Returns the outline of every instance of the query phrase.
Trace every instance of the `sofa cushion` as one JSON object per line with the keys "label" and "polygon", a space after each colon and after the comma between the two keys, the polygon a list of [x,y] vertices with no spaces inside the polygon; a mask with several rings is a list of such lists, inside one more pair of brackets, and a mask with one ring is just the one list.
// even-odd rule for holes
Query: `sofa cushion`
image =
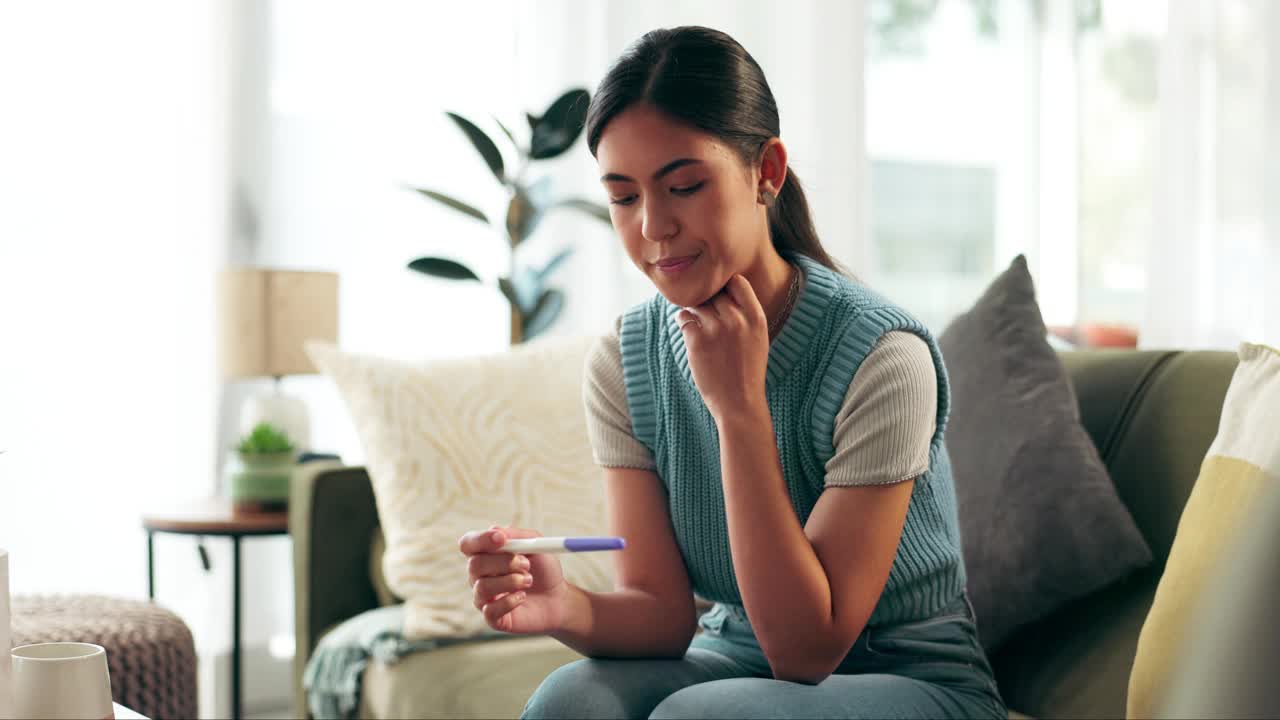
{"label": "sofa cushion", "polygon": [[1203,460],[1200,475],[1186,503],[1166,565],[1139,639],[1129,686],[1127,716],[1148,718],[1159,712],[1174,686],[1170,682],[1177,662],[1187,654],[1187,637],[1199,623],[1201,607],[1217,588],[1216,572],[1230,557],[1226,551],[1266,490],[1280,484],[1280,443],[1276,443],[1276,428],[1280,426],[1280,352],[1265,346],[1245,344],[1239,350],[1240,360],[1223,404],[1218,433]]}
{"label": "sofa cushion", "polygon": [[[406,601],[404,636],[413,639],[477,636],[488,628],[474,605],[457,539],[466,532],[498,524],[531,528],[549,535],[604,535],[607,526],[601,472],[592,460],[581,397],[583,368],[592,337],[539,339],[502,354],[416,364],[344,352],[329,343],[309,343],[306,349],[318,368],[333,380],[345,400],[362,447],[386,546],[383,568],[390,592]],[[565,577],[583,589],[601,591],[613,588],[611,560],[602,553],[583,553],[564,560]]]}
{"label": "sofa cushion", "polygon": [[1214,583],[1226,590],[1206,596],[1203,611],[1197,613],[1196,621],[1187,640],[1187,649],[1170,685],[1173,690],[1157,716],[1169,718],[1280,718],[1280,696],[1276,684],[1276,668],[1280,666],[1280,642],[1260,642],[1259,629],[1274,631],[1280,624],[1280,608],[1275,601],[1280,595],[1280,564],[1275,559],[1280,546],[1280,482],[1271,482],[1248,519],[1222,568],[1215,572]]}
{"label": "sofa cushion", "polygon": [[497,640],[483,643],[466,643],[409,655],[392,664],[372,659],[364,672],[359,714],[363,718],[515,718],[541,683],[555,668],[583,657],[551,637],[539,636]]}
{"label": "sofa cushion", "polygon": [[951,380],[952,408],[946,444],[952,459],[969,593],[975,608],[981,640],[992,651],[1013,631],[1150,563],[1151,551],[1119,496],[1095,447],[1081,423],[1078,403],[1061,361],[1049,344],[1025,258],[1020,255],[991,285],[971,309],[954,320],[938,339]]}
{"label": "sofa cushion", "polygon": [[1091,350],[1059,353],[1080,403],[1082,420],[1156,558],[1149,567],[1017,630],[990,656],[999,687],[1008,706],[1034,717],[1115,718],[1124,717],[1128,684],[1140,630],[1149,610],[1181,509],[1187,500],[1205,454],[1217,431],[1222,403],[1236,365],[1235,352]]}

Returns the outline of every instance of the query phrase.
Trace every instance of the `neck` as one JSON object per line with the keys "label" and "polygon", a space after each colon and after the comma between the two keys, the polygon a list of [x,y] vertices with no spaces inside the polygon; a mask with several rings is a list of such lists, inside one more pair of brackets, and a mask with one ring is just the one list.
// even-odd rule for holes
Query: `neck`
{"label": "neck", "polygon": [[744,277],[748,280],[761,304],[769,324],[776,324],[784,309],[793,274],[798,271],[788,263],[770,246],[769,250],[744,273]]}

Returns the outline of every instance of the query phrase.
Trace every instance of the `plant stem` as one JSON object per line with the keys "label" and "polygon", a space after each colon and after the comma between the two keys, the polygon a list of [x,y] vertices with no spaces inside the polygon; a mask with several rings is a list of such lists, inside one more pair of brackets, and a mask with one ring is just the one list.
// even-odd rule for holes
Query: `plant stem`
{"label": "plant stem", "polygon": [[[521,316],[519,308],[513,303],[511,303],[511,325],[510,342],[512,346],[516,345],[522,342],[523,336],[523,330]],[[514,284],[516,275],[516,257],[515,248],[509,244],[509,267],[508,276]]]}

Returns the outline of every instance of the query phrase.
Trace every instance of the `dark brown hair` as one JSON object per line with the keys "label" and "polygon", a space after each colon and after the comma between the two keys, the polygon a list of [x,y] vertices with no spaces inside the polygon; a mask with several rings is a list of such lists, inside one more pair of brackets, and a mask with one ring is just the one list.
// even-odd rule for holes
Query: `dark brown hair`
{"label": "dark brown hair", "polygon": [[[634,104],[644,103],[680,122],[713,136],[734,150],[748,167],[759,160],[766,141],[781,133],[776,102],[760,67],[741,45],[725,33],[705,27],[687,26],[650,31],[626,49],[605,75],[590,103],[586,123],[587,143],[594,157],[603,131],[611,119]],[[800,180],[789,166],[781,192],[768,212],[770,237],[774,247],[782,257],[792,263],[800,253],[838,272],[846,273],[823,249],[816,232]]]}

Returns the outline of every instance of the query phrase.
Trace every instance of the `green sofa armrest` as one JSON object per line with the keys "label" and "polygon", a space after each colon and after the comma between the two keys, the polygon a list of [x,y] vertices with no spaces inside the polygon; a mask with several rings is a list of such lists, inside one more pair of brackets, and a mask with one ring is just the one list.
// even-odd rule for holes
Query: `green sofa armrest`
{"label": "green sofa armrest", "polygon": [[293,546],[295,639],[294,684],[295,717],[308,717],[302,678],[306,664],[323,632],[335,625],[362,612],[379,606],[370,576],[370,540],[379,523],[370,480],[364,467],[349,467],[334,463],[304,464],[293,479],[289,511],[289,523]]}

